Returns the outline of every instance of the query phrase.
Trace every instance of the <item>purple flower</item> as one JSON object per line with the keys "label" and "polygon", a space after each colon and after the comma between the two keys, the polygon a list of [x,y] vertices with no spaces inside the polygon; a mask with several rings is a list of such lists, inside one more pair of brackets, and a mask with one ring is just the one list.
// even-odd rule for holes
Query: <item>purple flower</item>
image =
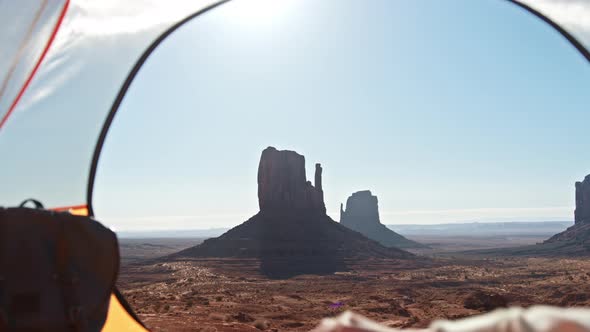
{"label": "purple flower", "polygon": [[330,308],[333,309],[337,309],[345,305],[343,304],[345,303],[338,301],[340,302],[337,302],[330,304]]}

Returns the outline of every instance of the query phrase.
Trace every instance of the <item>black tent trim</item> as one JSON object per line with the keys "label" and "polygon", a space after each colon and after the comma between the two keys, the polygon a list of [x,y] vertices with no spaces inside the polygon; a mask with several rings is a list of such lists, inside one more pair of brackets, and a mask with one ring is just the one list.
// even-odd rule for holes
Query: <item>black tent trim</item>
{"label": "black tent trim", "polygon": [[127,91],[142,66],[155,49],[171,34],[180,27],[189,21],[231,0],[222,0],[200,10],[197,12],[188,16],[175,24],[161,34],[158,38],[154,40],[137,61],[129,73],[113,103],[111,108],[103,125],[96,144],[91,163],[89,176],[87,186],[87,206],[89,216],[94,216],[94,211],[92,203],[93,199],[93,192],[97,168],[101,152],[109,129],[117,111],[124,98]]}
{"label": "black tent trim", "polygon": [[[207,7],[185,18],[174,25],[164,32],[148,47],[137,61],[124,82],[106,118],[98,138],[91,162],[87,186],[87,204],[90,217],[94,216],[94,212],[92,203],[93,199],[93,192],[97,168],[101,152],[109,129],[116,113],[124,97],[136,75],[147,59],[151,54],[161,43],[165,39],[176,30],[183,25],[194,18],[232,0],[222,0]],[[585,58],[590,63],[590,52],[574,37],[568,32],[556,23],[538,11],[516,0],[505,0],[526,10],[539,18],[555,29],[573,45]]]}
{"label": "black tent trim", "polygon": [[[186,23],[194,18],[232,0],[223,0],[207,7],[189,16],[175,24],[159,36],[144,52],[128,75],[119,92],[106,118],[98,138],[91,163],[87,187],[87,204],[90,217],[95,215],[92,204],[93,198],[93,192],[97,167],[101,152],[109,129],[116,113],[126,93],[139,70],[158,45],[173,32]],[[568,32],[556,23],[536,10],[526,5],[515,0],[505,0],[528,11],[542,20],[558,31],[564,37],[582,54],[589,63],[590,61],[590,52],[574,37]]]}
{"label": "black tent trim", "polygon": [[534,9],[527,5],[515,0],[506,0],[530,12],[548,24],[556,30],[572,44],[585,58],[590,63],[590,51],[584,47],[582,43],[573,36],[559,25],[538,11]]}
{"label": "black tent trim", "polygon": [[[199,16],[231,0],[222,0],[206,7],[188,16],[175,24],[165,31],[147,48],[136,62],[122,86],[106,118],[98,138],[93,155],[90,170],[87,187],[87,207],[89,216],[94,217],[94,212],[92,204],[93,198],[93,192],[97,168],[101,151],[109,129],[120,105],[133,80],[147,59],[160,43],[176,30],[183,25],[194,18]],[[134,320],[148,331],[148,329],[140,319],[127,301],[115,286],[113,293],[121,305]]]}
{"label": "black tent trim", "polygon": [[[87,187],[87,204],[89,216],[94,216],[93,201],[93,192],[97,168],[101,152],[107,135],[116,113],[124,98],[132,82],[143,65],[152,53],[166,38],[183,25],[193,19],[231,0],[222,0],[206,7],[195,13],[188,16],[175,24],[162,33],[158,38],[154,40],[137,61],[129,73],[113,103],[103,125],[96,144],[91,163]],[[533,14],[552,27],[556,30],[572,44],[585,58],[590,64],[590,52],[573,36],[559,25],[538,11],[516,0],[505,0]],[[140,324],[145,327],[141,321],[119,291],[115,289],[115,295],[120,302],[130,315],[133,318]]]}

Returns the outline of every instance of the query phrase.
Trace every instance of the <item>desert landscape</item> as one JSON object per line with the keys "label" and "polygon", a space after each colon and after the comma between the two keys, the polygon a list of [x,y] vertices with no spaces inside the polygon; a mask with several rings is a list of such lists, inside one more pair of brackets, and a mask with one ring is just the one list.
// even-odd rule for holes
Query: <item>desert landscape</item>
{"label": "desert landscape", "polygon": [[566,306],[590,305],[590,262],[586,259],[520,258],[468,258],[458,259],[454,257],[414,262],[387,260],[351,262],[349,271],[323,275],[306,275],[285,279],[273,279],[260,274],[258,261],[242,259],[200,259],[162,263],[150,262],[123,265],[119,281],[122,292],[145,324],[154,331],[255,331],[259,330],[302,331],[312,329],[321,318],[335,315],[345,310],[352,310],[389,326],[400,327],[423,327],[435,319],[465,317],[509,305],[529,306],[535,304]]}
{"label": "desert landscape", "polygon": [[153,331],[305,331],[314,328],[323,319],[350,309],[390,327],[425,327],[435,319],[456,319],[490,311],[500,307],[545,304],[559,306],[590,306],[590,268],[588,240],[590,213],[590,177],[576,184],[576,209],[574,222],[500,223],[451,225],[384,226],[379,219],[378,199],[369,190],[353,193],[341,211],[341,220],[337,223],[327,215],[323,200],[322,167],[317,163],[314,186],[305,178],[304,157],[292,151],[279,151],[270,147],[262,152],[258,175],[258,194],[260,211],[245,222],[216,237],[121,237],[122,264],[118,286],[141,320]]}

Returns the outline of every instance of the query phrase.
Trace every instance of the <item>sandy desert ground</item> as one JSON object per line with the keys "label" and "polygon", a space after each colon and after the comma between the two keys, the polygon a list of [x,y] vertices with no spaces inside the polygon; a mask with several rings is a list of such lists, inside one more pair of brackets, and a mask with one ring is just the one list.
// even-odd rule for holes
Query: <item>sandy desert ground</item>
{"label": "sandy desert ground", "polygon": [[[468,258],[450,253],[456,248],[475,249],[497,245],[492,238],[482,242],[476,239],[416,239],[437,244],[430,253],[431,258],[414,261],[378,260],[348,263],[349,271],[321,276],[307,275],[284,279],[271,279],[259,274],[257,260],[216,259],[197,259],[185,261],[153,261],[154,257],[165,255],[198,243],[202,239],[145,239],[121,240],[123,263],[119,280],[119,287],[142,321],[154,331],[306,331],[317,325],[321,318],[335,315],[345,310],[352,310],[392,327],[424,327],[437,318],[458,318],[477,314],[508,305],[529,306],[535,304],[570,306],[590,305],[590,261],[585,259],[513,258]],[[531,244],[539,239],[533,238],[521,238],[510,243]]]}

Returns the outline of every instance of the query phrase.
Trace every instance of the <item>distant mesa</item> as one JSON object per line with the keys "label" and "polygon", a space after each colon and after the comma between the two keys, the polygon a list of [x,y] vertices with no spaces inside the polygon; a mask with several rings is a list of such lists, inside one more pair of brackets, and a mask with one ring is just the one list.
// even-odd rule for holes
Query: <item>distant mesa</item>
{"label": "distant mesa", "polygon": [[315,187],[306,177],[304,156],[292,151],[281,151],[269,146],[262,153],[258,170],[258,194],[260,211],[248,220],[216,238],[206,240],[200,245],[178,252],[172,258],[197,257],[237,257],[260,258],[260,271],[271,277],[286,277],[302,274],[323,274],[346,270],[346,260],[361,258],[384,258],[403,259],[416,257],[405,251],[394,248],[387,248],[372,240],[333,221],[326,213],[322,183],[322,167],[316,163],[315,174]]}
{"label": "distant mesa", "polygon": [[576,198],[576,207],[574,213],[574,217],[575,221],[574,225],[559,233],[551,237],[547,240],[539,244],[512,248],[477,250],[466,252],[467,254],[484,255],[524,256],[543,257],[585,257],[590,256],[590,174],[581,182],[576,182],[575,186]]}
{"label": "distant mesa", "polygon": [[556,244],[567,247],[573,253],[583,253],[587,255],[590,254],[590,175],[587,175],[583,181],[575,183],[575,193],[576,207],[574,213],[574,217],[575,223],[565,231],[557,234],[544,242],[544,244]]}
{"label": "distant mesa", "polygon": [[369,238],[374,240],[387,247],[394,247],[407,249],[412,248],[426,248],[426,246],[414,241],[410,240],[388,228],[380,222],[378,207],[378,198],[372,194],[369,190],[354,192],[346,201],[346,208],[344,211],[342,203],[340,209],[340,223],[345,226],[362,234]]}

